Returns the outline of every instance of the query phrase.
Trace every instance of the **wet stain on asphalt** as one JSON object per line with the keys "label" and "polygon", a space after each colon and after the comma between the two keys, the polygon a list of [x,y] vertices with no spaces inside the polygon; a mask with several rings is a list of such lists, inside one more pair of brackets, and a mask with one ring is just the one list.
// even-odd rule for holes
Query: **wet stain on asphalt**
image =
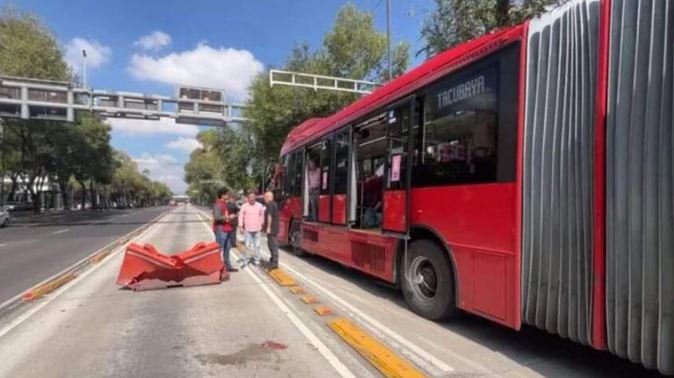
{"label": "wet stain on asphalt", "polygon": [[273,341],[266,341],[260,344],[250,344],[234,353],[228,354],[219,354],[215,353],[195,355],[195,358],[203,364],[232,365],[244,365],[250,362],[280,362],[281,358],[278,352],[287,348],[284,344]]}

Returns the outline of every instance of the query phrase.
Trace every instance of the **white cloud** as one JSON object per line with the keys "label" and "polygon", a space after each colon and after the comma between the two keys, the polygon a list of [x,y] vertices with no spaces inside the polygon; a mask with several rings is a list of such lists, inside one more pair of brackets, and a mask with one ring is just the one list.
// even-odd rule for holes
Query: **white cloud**
{"label": "white cloud", "polygon": [[141,172],[146,169],[150,171],[150,177],[154,180],[159,181],[167,185],[175,194],[180,194],[185,192],[187,185],[184,181],[184,168],[183,164],[178,162],[176,158],[168,154],[154,154],[144,153],[134,159]]}
{"label": "white cloud", "polygon": [[140,47],[145,50],[151,50],[158,51],[172,43],[172,39],[170,35],[166,33],[159,31],[155,31],[150,34],[143,36],[134,42],[134,46]]}
{"label": "white cloud", "polygon": [[195,138],[178,137],[180,138],[168,142],[165,147],[169,149],[181,151],[188,153],[190,153],[194,150],[202,147],[202,144]]}
{"label": "white cloud", "polygon": [[203,42],[197,45],[193,50],[172,53],[158,58],[142,54],[133,54],[128,70],[131,74],[138,79],[154,81],[173,85],[178,84],[223,89],[228,98],[235,101],[243,101],[247,96],[247,90],[254,76],[263,71],[263,64],[256,59],[250,51],[230,48],[214,48]]}
{"label": "white cloud", "polygon": [[87,69],[95,69],[109,62],[111,58],[112,52],[111,48],[100,43],[94,40],[88,40],[80,37],[76,37],[66,44],[65,49],[65,58],[67,63],[78,73],[81,71],[83,58],[82,54],[82,50],[86,50],[86,59]]}
{"label": "white cloud", "polygon": [[170,118],[162,118],[158,121],[154,120],[142,120],[126,118],[110,118],[106,121],[111,125],[113,132],[119,133],[131,136],[142,136],[162,134],[169,135],[175,135],[194,138],[199,131],[199,127],[194,125],[175,123],[175,120]]}

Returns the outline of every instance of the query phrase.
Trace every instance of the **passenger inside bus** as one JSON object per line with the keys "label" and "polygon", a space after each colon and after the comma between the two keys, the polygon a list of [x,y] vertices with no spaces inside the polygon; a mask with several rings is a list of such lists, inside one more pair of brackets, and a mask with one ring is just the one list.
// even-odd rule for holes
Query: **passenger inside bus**
{"label": "passenger inside bus", "polygon": [[363,185],[363,205],[364,209],[363,214],[363,228],[377,228],[381,225],[382,213],[382,197],[384,181],[384,165],[382,161],[372,175],[365,179]]}
{"label": "passenger inside bus", "polygon": [[310,152],[307,167],[307,180],[309,191],[309,208],[308,221],[315,222],[318,220],[318,201],[320,186],[320,178],[321,174],[318,162],[318,157],[311,156]]}
{"label": "passenger inside bus", "polygon": [[382,220],[385,158],[387,153],[387,126],[383,113],[361,124],[356,136],[357,147],[357,153],[358,201],[358,220],[355,226],[362,229],[377,229],[381,227]]}

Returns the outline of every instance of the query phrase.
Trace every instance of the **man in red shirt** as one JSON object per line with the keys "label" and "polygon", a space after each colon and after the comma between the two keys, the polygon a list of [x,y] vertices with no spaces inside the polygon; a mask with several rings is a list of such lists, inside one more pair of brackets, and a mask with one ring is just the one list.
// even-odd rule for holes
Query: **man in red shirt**
{"label": "man in red shirt", "polygon": [[229,192],[225,189],[220,189],[217,193],[217,197],[214,203],[213,210],[213,231],[215,235],[216,241],[220,246],[222,253],[223,262],[229,272],[236,272],[239,270],[232,267],[230,260],[231,237],[232,231],[232,227],[231,220],[237,215],[230,215],[227,204]]}

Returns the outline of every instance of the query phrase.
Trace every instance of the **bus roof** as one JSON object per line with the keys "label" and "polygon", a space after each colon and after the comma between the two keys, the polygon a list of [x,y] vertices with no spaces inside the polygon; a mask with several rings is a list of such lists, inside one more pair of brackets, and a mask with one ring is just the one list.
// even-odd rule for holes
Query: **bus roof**
{"label": "bus roof", "polygon": [[441,53],[417,67],[391,81],[367,96],[363,97],[334,114],[325,118],[311,118],[294,128],[288,135],[281,149],[281,156],[332,131],[340,128],[372,112],[405,96],[445,75],[494,51],[516,40],[521,40],[524,36],[526,23],[494,32],[472,40]]}

